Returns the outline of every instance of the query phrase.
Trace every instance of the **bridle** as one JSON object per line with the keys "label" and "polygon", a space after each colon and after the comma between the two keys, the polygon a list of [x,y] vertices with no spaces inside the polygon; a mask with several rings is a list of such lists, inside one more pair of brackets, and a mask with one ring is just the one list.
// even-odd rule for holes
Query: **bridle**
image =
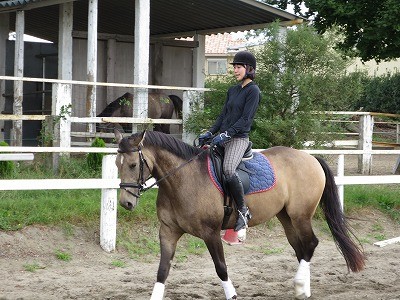
{"label": "bridle", "polygon": [[[155,185],[156,184],[153,184],[149,187],[144,187],[145,182],[153,176],[149,176],[149,177],[145,179],[144,174],[144,166],[145,166],[150,170],[148,163],[143,154],[142,150],[140,146],[139,145],[136,149],[134,148],[130,150],[126,151],[122,151],[118,149],[118,153],[122,154],[130,152],[135,153],[133,152],[138,152],[139,156],[139,177],[136,183],[120,183],[120,189],[122,189],[137,198],[140,198],[141,194],[147,190]],[[138,194],[133,193],[132,191],[128,190],[128,188],[137,188],[139,192]]]}
{"label": "bridle", "polygon": [[[149,186],[145,188],[145,182],[153,177],[152,175],[147,178],[144,178],[144,166],[146,166],[150,172],[150,168],[140,146],[137,147],[126,151],[122,151],[118,148],[118,153],[126,153],[133,152],[138,152],[139,156],[139,177],[136,183],[122,182],[120,184],[120,189],[124,190],[133,196],[139,198],[145,192],[163,180],[167,178],[197,158],[206,151],[209,149],[205,148],[195,156],[194,156],[187,161],[180,165],[172,169],[159,179]],[[138,194],[132,192],[127,188],[138,188]]]}

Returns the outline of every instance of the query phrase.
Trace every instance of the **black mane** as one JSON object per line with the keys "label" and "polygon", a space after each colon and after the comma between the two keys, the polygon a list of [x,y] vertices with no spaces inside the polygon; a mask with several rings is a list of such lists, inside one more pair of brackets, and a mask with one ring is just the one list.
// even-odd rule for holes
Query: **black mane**
{"label": "black mane", "polygon": [[203,149],[191,146],[176,138],[170,135],[166,134],[156,131],[146,131],[145,136],[143,143],[144,146],[148,145],[148,144],[160,147],[174,154],[179,157],[187,160],[200,153]]}

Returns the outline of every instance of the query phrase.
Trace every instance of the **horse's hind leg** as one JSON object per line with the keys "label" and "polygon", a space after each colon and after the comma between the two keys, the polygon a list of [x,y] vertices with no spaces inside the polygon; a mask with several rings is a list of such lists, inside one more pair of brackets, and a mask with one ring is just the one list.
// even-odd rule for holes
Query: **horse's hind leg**
{"label": "horse's hind leg", "polygon": [[277,216],[284,228],[287,237],[290,244],[293,248],[295,250],[296,256],[300,264],[298,270],[294,279],[295,295],[297,299],[304,299],[311,296],[310,281],[310,261],[313,255],[314,251],[318,244],[318,240],[313,232],[310,218],[302,218],[300,217],[292,219],[290,218],[285,209],[284,208]]}
{"label": "horse's hind leg", "polygon": [[213,260],[217,274],[221,281],[221,284],[224,289],[226,299],[236,299],[237,296],[236,291],[231,281],[228,276],[226,263],[225,260],[222,242],[220,236],[220,232],[218,231],[206,238],[204,240],[211,256]]}
{"label": "horse's hind leg", "polygon": [[169,274],[171,263],[175,253],[177,243],[183,232],[179,231],[175,231],[171,228],[162,223],[160,227],[159,236],[160,240],[161,256],[158,270],[157,275],[157,281],[154,286],[151,298],[151,300],[162,300],[163,298],[165,287],[165,282]]}

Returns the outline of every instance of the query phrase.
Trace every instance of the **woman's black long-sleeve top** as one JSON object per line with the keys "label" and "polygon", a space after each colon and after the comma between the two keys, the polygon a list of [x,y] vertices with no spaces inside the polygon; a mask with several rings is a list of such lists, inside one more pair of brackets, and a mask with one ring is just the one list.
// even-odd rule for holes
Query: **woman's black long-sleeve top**
{"label": "woman's black long-sleeve top", "polygon": [[259,88],[254,82],[251,82],[242,88],[241,84],[236,85],[229,88],[224,106],[221,113],[212,127],[211,127],[210,131],[213,135],[218,132],[226,132],[232,137],[248,137],[258,105],[261,99],[261,96]]}

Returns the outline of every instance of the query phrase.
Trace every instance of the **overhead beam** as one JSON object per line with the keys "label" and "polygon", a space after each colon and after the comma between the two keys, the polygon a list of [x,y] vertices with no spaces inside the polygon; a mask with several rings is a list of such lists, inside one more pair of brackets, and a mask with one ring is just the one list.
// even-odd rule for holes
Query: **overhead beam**
{"label": "overhead beam", "polygon": [[[197,34],[206,35],[216,34],[220,33],[231,32],[246,31],[254,29],[260,29],[265,28],[272,23],[261,23],[259,24],[253,24],[245,25],[230,27],[217,28],[201,30],[193,31],[181,32],[165,34],[153,35],[152,38],[154,39],[158,38],[159,39],[167,38],[188,37],[193,36]],[[299,18],[298,19],[294,19],[290,21],[284,21],[280,22],[280,26],[292,26],[301,24],[305,21]]]}
{"label": "overhead beam", "polygon": [[[154,38],[150,37],[150,44],[160,43],[164,46],[180,47],[189,48],[197,48],[200,44],[196,41],[181,40],[177,40],[169,39],[171,40]],[[114,40],[118,42],[122,42],[133,43],[134,41],[134,36],[132,35],[111,34],[105,33],[97,33],[98,40],[102,40],[106,41],[110,40]],[[72,34],[73,38],[87,39],[88,33],[84,31],[73,31]]]}

